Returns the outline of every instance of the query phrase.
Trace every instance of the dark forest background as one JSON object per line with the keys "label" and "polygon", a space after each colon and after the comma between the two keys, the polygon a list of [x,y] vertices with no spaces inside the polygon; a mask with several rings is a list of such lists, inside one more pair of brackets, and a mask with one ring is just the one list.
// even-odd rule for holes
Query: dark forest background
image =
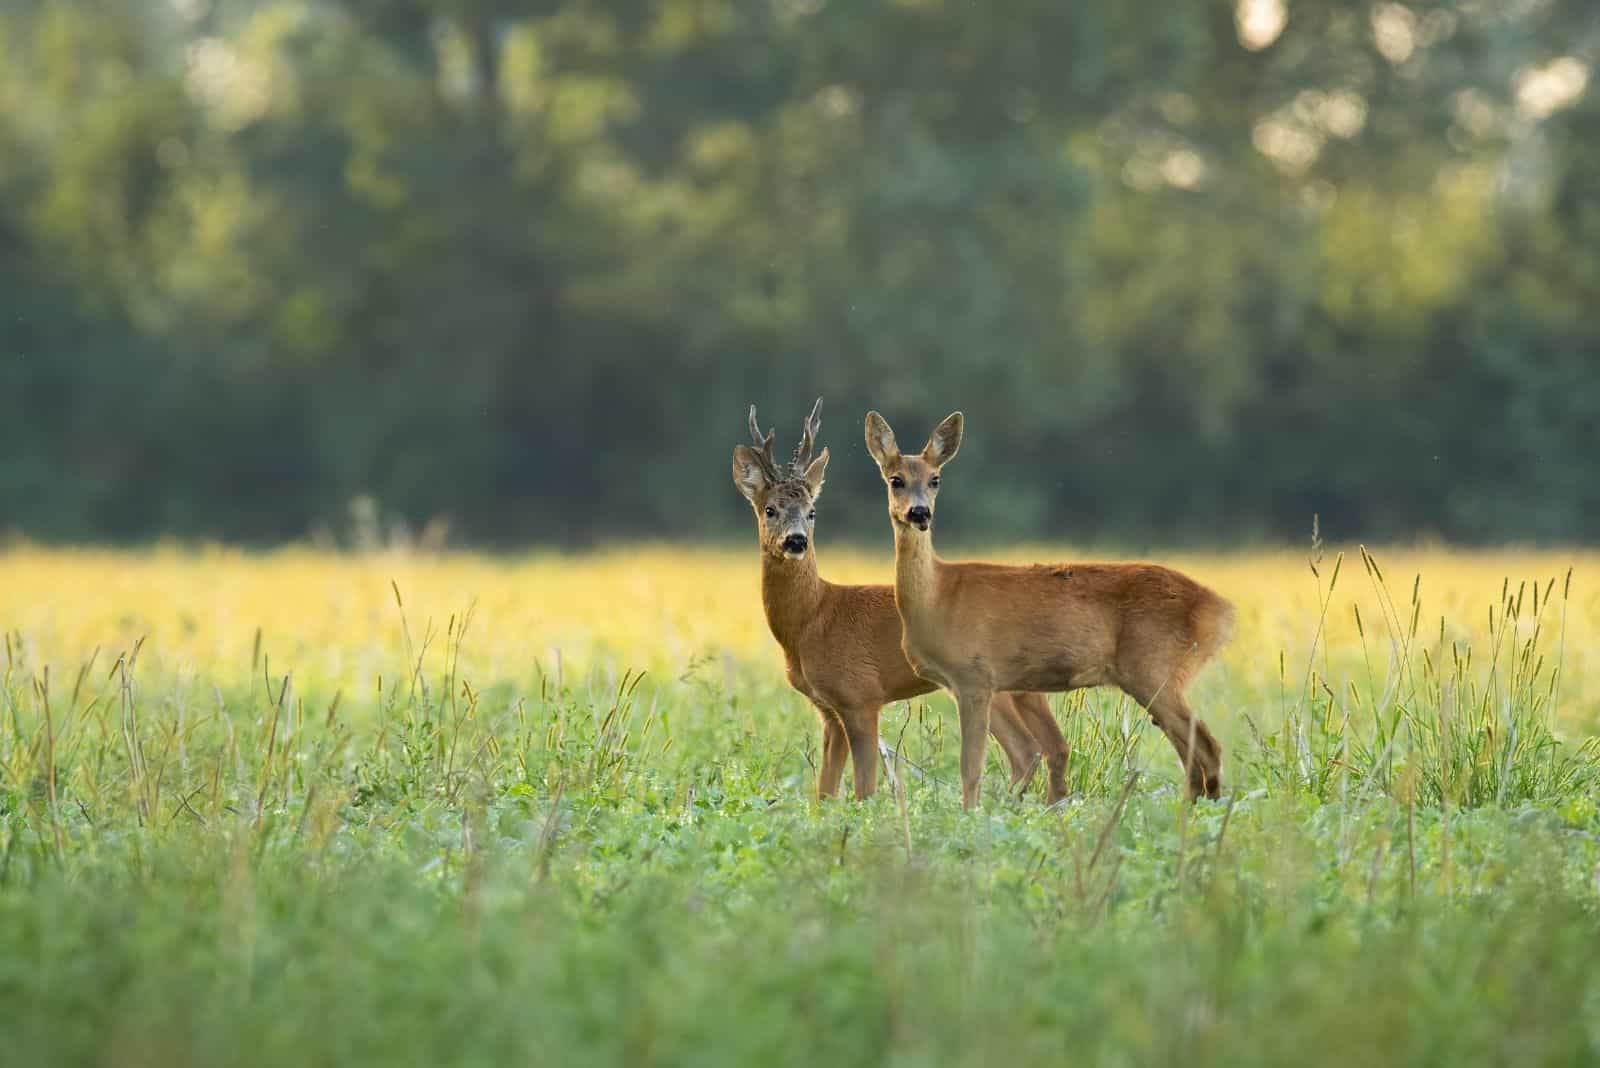
{"label": "dark forest background", "polygon": [[1590,0],[1446,0],[1438,3],[860,0],[8,0],[0,10],[0,529],[46,540],[143,540],[162,535],[268,543],[348,529],[352,509],[414,526],[447,518],[454,541],[487,546],[747,534],[748,514],[727,473],[751,401],[787,451],[814,396],[827,397],[822,439],[834,450],[822,520],[828,537],[885,538],[879,482],[861,444],[861,415],[878,406],[910,443],[954,407],[966,410],[968,436],[947,495],[968,535],[1212,544],[1304,536],[1314,512],[1334,537],[1595,541],[1600,533],[1600,161],[1600,5]]}

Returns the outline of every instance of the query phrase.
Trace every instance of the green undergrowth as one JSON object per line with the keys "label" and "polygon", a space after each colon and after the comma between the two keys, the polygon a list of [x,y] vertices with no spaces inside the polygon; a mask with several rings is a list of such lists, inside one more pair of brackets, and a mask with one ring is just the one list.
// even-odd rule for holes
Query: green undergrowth
{"label": "green undergrowth", "polygon": [[1134,706],[1106,691],[1054,699],[1073,749],[1067,801],[1047,809],[1037,783],[1017,796],[992,750],[981,811],[959,809],[953,713],[944,698],[886,709],[883,789],[870,801],[814,800],[815,716],[769,671],[708,656],[667,677],[596,665],[579,677],[466,678],[455,626],[433,660],[418,656],[359,695],[302,691],[262,653],[233,678],[144,677],[138,647],[71,671],[29,662],[17,635],[0,686],[0,1063],[24,1065],[537,1064],[1569,1064],[1600,1059],[1600,980],[1589,962],[1600,937],[1600,770],[1593,745],[1563,738],[1553,725],[1560,698],[1559,587],[1503,598],[1489,649],[1430,634],[1403,598],[1350,672],[1321,650],[1268,700],[1213,678],[1203,692],[1229,753],[1224,800],[1187,804],[1175,756]]}

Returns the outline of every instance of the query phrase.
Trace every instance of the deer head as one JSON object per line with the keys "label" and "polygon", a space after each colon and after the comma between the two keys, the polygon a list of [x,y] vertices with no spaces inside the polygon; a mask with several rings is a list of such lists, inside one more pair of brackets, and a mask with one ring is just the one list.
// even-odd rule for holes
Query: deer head
{"label": "deer head", "polygon": [[786,469],[779,466],[772,457],[775,432],[761,433],[753,404],[749,410],[749,427],[754,445],[739,445],[734,448],[732,471],[735,485],[752,506],[758,519],[758,530],[763,551],[779,558],[802,559],[810,552],[816,515],[815,504],[821,490],[829,454],[827,447],[813,459],[816,436],[819,430],[822,401],[820,397],[804,424],[801,438]]}
{"label": "deer head", "polygon": [[888,503],[891,520],[898,527],[910,527],[925,533],[932,527],[935,501],[941,482],[941,469],[958,452],[963,430],[963,417],[961,412],[954,412],[938,425],[920,453],[907,456],[899,451],[892,429],[878,412],[870,411],[866,418],[865,436],[868,450],[876,462],[888,489]]}

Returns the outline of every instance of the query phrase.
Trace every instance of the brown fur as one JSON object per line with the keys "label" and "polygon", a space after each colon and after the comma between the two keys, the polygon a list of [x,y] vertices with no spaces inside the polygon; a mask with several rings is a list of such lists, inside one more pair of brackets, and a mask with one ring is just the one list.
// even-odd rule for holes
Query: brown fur
{"label": "brown fur", "polygon": [[[771,437],[756,436],[763,450],[739,445],[734,453],[734,481],[756,511],[762,554],[762,600],[771,633],[785,652],[788,682],[816,706],[824,733],[817,789],[820,798],[837,792],[847,755],[853,761],[855,797],[864,799],[875,791],[878,763],[879,718],[882,705],[928,693],[937,688],[914,673],[902,651],[901,625],[891,586],[838,586],[819,577],[811,535],[814,528],[813,505],[821,487],[828,451],[810,463],[808,443],[814,436],[819,412],[814,411],[795,461],[786,477],[770,459]],[[1041,762],[1047,765],[1050,802],[1065,796],[1064,775],[1069,749],[1045,697],[1036,693],[996,693],[986,720],[1010,763],[1012,787],[1023,789]],[[785,535],[803,533],[808,541],[803,555],[795,556],[783,549]]]}
{"label": "brown fur", "polygon": [[[1100,685],[1115,685],[1143,705],[1177,751],[1193,795],[1219,796],[1222,747],[1184,701],[1187,684],[1228,638],[1233,609],[1222,597],[1179,572],[1152,563],[1028,566],[944,562],[934,553],[931,538],[932,510],[941,468],[956,453],[962,429],[959,412],[943,422],[921,454],[902,456],[880,415],[868,414],[867,441],[889,488],[889,508],[896,539],[896,604],[902,620],[904,652],[919,673],[953,692],[961,712],[963,804],[977,803],[985,744],[984,713],[990,694],[1002,688],[1055,692]],[[918,523],[917,509],[926,509],[926,526]]]}

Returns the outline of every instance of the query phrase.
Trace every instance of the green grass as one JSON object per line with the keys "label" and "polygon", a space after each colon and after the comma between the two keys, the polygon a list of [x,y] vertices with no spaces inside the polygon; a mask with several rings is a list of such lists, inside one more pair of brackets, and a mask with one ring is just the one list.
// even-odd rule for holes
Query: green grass
{"label": "green grass", "polygon": [[1265,698],[1210,682],[1205,703],[1238,708],[1225,724],[1230,794],[1223,803],[1184,804],[1167,744],[1117,695],[1099,692],[1056,699],[1073,751],[1070,801],[1046,810],[1035,792],[1012,798],[993,748],[982,811],[958,808],[954,718],[945,699],[887,710],[884,735],[900,752],[897,777],[869,802],[812,802],[815,719],[767,666],[708,658],[642,677],[607,663],[574,680],[532,663],[520,677],[468,679],[454,622],[431,652],[413,645],[360,695],[304,691],[261,651],[235,671],[144,677],[135,649],[72,672],[30,661],[25,634],[8,638],[0,705],[0,1061],[6,1065],[635,1064],[1570,1064],[1600,1059],[1600,809],[1595,750],[1558,741],[1549,724],[1559,693],[1559,586],[1519,605],[1509,589],[1492,624],[1506,639],[1472,650],[1422,637],[1402,601],[1381,648],[1337,653],[1369,666],[1327,684],[1327,649],[1282,670],[1280,692]]}

